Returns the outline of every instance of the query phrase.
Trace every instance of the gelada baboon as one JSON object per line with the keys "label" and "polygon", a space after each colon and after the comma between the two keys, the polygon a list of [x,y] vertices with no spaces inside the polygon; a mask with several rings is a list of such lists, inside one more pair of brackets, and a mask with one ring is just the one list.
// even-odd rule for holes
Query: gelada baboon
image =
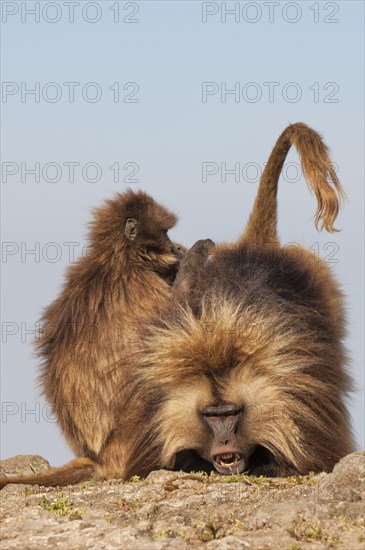
{"label": "gelada baboon", "polygon": [[284,475],[332,469],[335,463],[352,449],[352,439],[344,398],[351,389],[351,382],[345,368],[346,356],[342,344],[344,328],[341,292],[324,262],[316,261],[310,251],[302,250],[301,254],[281,247],[276,232],[276,194],[281,168],[290,146],[294,144],[298,150],[306,179],[316,195],[318,205],[316,221],[332,232],[343,190],[330,163],[327,150],[318,134],[299,122],[287,128],[279,138],[263,174],[254,208],[245,231],[237,243],[214,247],[211,241],[198,242],[182,261],[173,289],[173,299],[167,302],[164,313],[149,321],[141,333],[138,349],[128,359],[133,376],[123,392],[124,400],[118,400],[120,424],[111,434],[106,444],[95,457],[77,459],[69,464],[41,476],[2,479],[0,483],[19,482],[50,485],[70,483],[89,478],[120,477],[126,479],[134,474],[144,475],[156,468],[215,470],[223,474],[247,471],[255,474]]}
{"label": "gelada baboon", "polygon": [[96,458],[107,443],[111,433],[118,426],[116,392],[122,400],[120,388],[127,386],[130,372],[120,359],[129,356],[138,337],[138,327],[143,320],[157,314],[171,295],[171,285],[176,275],[184,248],[171,242],[167,233],[177,222],[176,216],[155,201],[147,193],[129,190],[119,194],[94,211],[94,218],[90,227],[88,253],[68,269],[64,287],[55,301],[45,310],[42,321],[43,326],[42,335],[38,342],[38,353],[43,362],[40,382],[46,398],[51,403],[59,424],[70,446],[77,456],[86,458],[79,463],[88,464],[88,457]]}
{"label": "gelada baboon", "polygon": [[351,390],[351,380],[346,370],[346,355],[342,342],[344,335],[344,321],[341,291],[326,264],[316,259],[309,250],[288,249],[280,245],[276,232],[277,211],[276,198],[279,175],[288,150],[294,143],[300,155],[304,174],[317,199],[316,222],[332,232],[343,191],[330,162],[327,150],[319,135],[307,126],[299,123],[288,127],[278,139],[263,175],[255,204],[246,229],[236,245],[221,245],[214,248],[211,241],[198,242],[184,258],[175,283],[176,303],[150,331],[140,359],[142,377],[147,385],[161,392],[161,405],[156,414],[156,439],[161,445],[161,463],[163,467],[187,469],[214,469],[223,474],[247,471],[255,474],[278,475],[305,474],[311,471],[330,471],[338,460],[354,449],[345,398]]}

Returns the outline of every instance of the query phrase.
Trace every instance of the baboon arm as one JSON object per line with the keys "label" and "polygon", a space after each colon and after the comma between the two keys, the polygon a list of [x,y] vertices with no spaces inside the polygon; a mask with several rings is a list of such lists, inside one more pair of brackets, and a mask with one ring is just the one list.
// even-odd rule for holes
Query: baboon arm
{"label": "baboon arm", "polygon": [[4,476],[0,477],[0,489],[9,484],[24,484],[50,486],[61,486],[78,483],[82,481],[90,480],[93,476],[96,465],[93,461],[87,458],[78,458],[65,465],[60,467],[51,469],[50,471],[45,473],[25,476],[8,477]]}
{"label": "baboon arm", "polygon": [[330,232],[336,231],[333,224],[338,214],[340,202],[345,195],[331,162],[327,147],[318,133],[303,123],[296,123],[289,126],[282,132],[275,145],[262,175],[255,203],[245,231],[239,242],[265,245],[270,244],[278,244],[277,226],[277,194],[279,177],[288,152],[293,144],[296,148],[300,157],[303,174],[317,199],[317,210],[315,216],[316,227],[324,228]]}
{"label": "baboon arm", "polygon": [[176,277],[173,287],[173,294],[176,300],[181,302],[185,298],[191,298],[194,290],[198,290],[203,286],[202,282],[205,277],[206,267],[206,263],[210,254],[212,254],[215,248],[215,243],[209,239],[202,240],[198,240],[185,255],[180,264],[179,271]]}

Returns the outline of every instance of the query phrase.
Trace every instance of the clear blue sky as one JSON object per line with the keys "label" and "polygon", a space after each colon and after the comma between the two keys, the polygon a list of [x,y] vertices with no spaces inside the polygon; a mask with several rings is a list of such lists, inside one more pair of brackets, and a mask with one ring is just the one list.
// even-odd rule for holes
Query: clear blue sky
{"label": "clear blue sky", "polygon": [[[17,454],[40,454],[57,466],[72,457],[36,386],[37,361],[33,355],[32,332],[43,308],[55,298],[70,260],[81,253],[91,208],[128,185],[144,189],[176,211],[181,220],[172,237],[189,246],[199,238],[209,237],[217,241],[234,240],[242,229],[250,211],[257,188],[257,178],[280,132],[291,122],[304,121],[322,133],[328,145],[349,199],[336,224],[342,231],[336,234],[316,233],[312,219],[316,205],[302,178],[296,178],[297,153],[289,153],[286,177],[281,180],[279,198],[279,225],[282,241],[301,243],[328,259],[346,294],[349,321],[347,345],[357,389],[350,406],[359,449],[364,447],[363,394],[363,211],[364,121],[363,102],[363,2],[273,2],[238,2],[238,12],[229,14],[235,2],[164,1],[158,2],[80,2],[71,7],[64,2],[2,2],[2,183],[2,273],[2,458]],[[201,179],[204,162],[216,173]],[[240,173],[222,178],[222,166]]]}

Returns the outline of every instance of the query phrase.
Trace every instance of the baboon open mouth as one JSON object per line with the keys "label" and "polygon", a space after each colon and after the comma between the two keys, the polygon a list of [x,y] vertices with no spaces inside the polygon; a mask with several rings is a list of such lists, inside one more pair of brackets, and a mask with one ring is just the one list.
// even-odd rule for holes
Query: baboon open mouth
{"label": "baboon open mouth", "polygon": [[228,453],[216,455],[213,456],[213,462],[215,467],[218,472],[223,474],[240,473],[244,470],[245,466],[245,462],[244,457],[241,453],[236,452],[234,453]]}

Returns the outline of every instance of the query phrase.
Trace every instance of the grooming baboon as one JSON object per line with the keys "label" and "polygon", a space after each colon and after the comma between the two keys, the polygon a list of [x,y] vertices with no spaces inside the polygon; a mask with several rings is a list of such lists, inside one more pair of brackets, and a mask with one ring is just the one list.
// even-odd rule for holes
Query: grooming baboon
{"label": "grooming baboon", "polygon": [[68,269],[65,285],[57,299],[45,311],[43,317],[43,330],[38,345],[38,352],[43,361],[41,383],[46,398],[51,404],[67,441],[77,456],[97,458],[111,434],[118,425],[116,395],[123,401],[122,388],[128,386],[130,373],[120,358],[128,357],[138,336],[138,328],[142,320],[158,314],[171,293],[171,285],[176,275],[180,258],[183,254],[180,247],[171,242],[167,234],[177,221],[176,216],[144,193],[130,190],[122,194],[118,194],[95,211],[90,231],[88,253]]}
{"label": "grooming baboon", "polygon": [[291,144],[295,144],[300,155],[304,174],[318,201],[316,220],[331,232],[337,215],[342,188],[331,166],[326,147],[317,133],[303,124],[299,123],[286,128],[275,146],[263,175],[254,207],[245,232],[236,244],[214,246],[211,241],[199,241],[184,258],[174,285],[173,299],[165,302],[165,311],[146,323],[137,350],[129,358],[131,381],[116,405],[120,422],[97,455],[78,460],[41,476],[2,479],[0,483],[23,482],[50,485],[74,482],[81,479],[141,475],[160,467],[189,470],[216,470],[224,474],[246,471],[256,474],[285,475],[332,469],[338,460],[352,450],[351,430],[344,400],[352,385],[344,366],[346,357],[342,344],[344,325],[341,293],[326,264],[315,260],[310,252],[303,250],[301,257],[281,247],[276,234],[276,195],[280,171]]}

